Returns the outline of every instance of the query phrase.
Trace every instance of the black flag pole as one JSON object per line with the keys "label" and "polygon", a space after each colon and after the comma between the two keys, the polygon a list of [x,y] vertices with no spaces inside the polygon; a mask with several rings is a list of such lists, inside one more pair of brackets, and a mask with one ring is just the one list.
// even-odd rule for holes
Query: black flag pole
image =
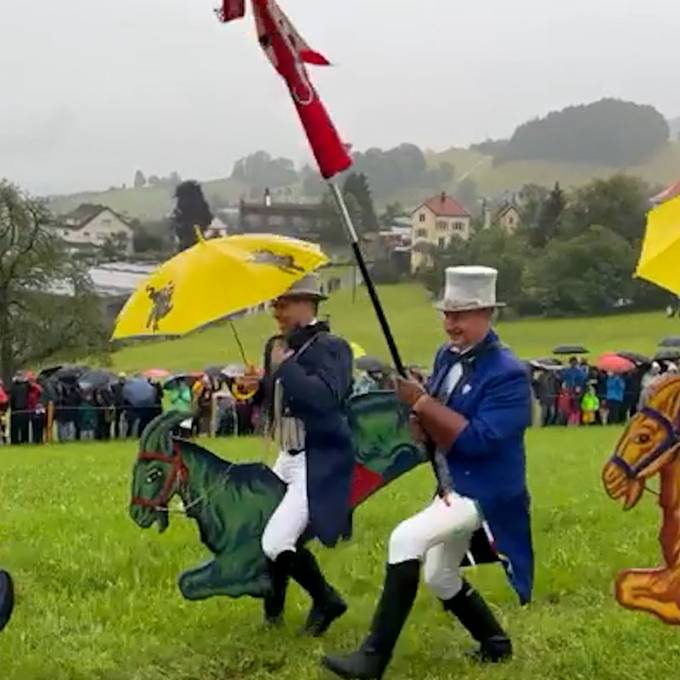
{"label": "black flag pole", "polygon": [[[394,366],[400,376],[404,377],[408,376],[390,326],[361,249],[358,236],[343,195],[337,184],[332,181],[327,181],[335,200],[348,236],[353,253],[361,274],[390,353]],[[444,497],[454,489],[445,457],[432,445],[427,448],[438,484],[440,494]]]}

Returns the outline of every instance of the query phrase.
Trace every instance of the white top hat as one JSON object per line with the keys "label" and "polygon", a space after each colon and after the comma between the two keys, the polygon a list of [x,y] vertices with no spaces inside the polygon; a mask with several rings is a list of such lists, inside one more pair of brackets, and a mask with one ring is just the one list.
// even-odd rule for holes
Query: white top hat
{"label": "white top hat", "polygon": [[444,312],[455,312],[504,307],[505,305],[496,301],[496,292],[497,270],[489,267],[479,266],[457,266],[447,268],[444,298],[435,305],[438,310]]}

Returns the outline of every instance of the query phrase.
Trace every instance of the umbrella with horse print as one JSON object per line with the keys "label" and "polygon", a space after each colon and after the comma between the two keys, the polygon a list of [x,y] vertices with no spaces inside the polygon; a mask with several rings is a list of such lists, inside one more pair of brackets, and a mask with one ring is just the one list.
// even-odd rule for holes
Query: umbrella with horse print
{"label": "umbrella with horse print", "polygon": [[317,245],[282,236],[246,234],[206,240],[200,234],[198,243],[167,261],[139,286],[127,302],[118,317],[112,339],[180,336],[276,298],[305,275],[327,263],[328,259]]}

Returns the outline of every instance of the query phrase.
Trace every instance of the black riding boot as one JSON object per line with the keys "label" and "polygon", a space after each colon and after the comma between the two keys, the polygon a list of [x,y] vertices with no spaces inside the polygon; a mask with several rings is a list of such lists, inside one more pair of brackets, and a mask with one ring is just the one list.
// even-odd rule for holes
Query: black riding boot
{"label": "black riding boot", "polygon": [[443,602],[444,609],[453,614],[468,631],[475,640],[480,643],[480,647],[474,655],[480,662],[495,663],[509,659],[512,655],[512,645],[511,641],[480,594],[467,582],[463,580],[463,587],[459,593],[449,600]]}
{"label": "black riding boot", "polygon": [[419,582],[420,564],[419,560],[410,560],[398,564],[388,565],[382,594],[376,610],[369,635],[358,650],[348,656],[325,656],[322,663],[325,667],[342,678],[362,680],[380,680],[389,662],[404,624],[412,608],[417,592]]}
{"label": "black riding boot", "polygon": [[286,560],[287,559],[275,561],[267,560],[268,567],[272,588],[271,592],[264,599],[264,619],[266,624],[272,626],[281,625],[283,618],[287,587],[289,579],[289,571],[290,567]]}
{"label": "black riding boot", "polygon": [[309,593],[313,602],[303,632],[314,637],[319,637],[325,633],[334,621],[344,614],[348,606],[339,594],[325,579],[313,554],[308,549],[299,546],[296,553],[288,553],[295,555],[290,564],[290,576]]}
{"label": "black riding boot", "polygon": [[9,573],[3,570],[0,570],[0,631],[3,630],[8,623],[11,617],[14,605],[14,588],[12,579]]}

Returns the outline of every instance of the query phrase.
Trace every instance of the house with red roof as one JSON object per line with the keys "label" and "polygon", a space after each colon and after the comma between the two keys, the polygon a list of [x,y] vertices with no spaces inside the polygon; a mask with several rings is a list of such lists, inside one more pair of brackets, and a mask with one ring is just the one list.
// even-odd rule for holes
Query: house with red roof
{"label": "house with red roof", "polygon": [[412,232],[412,239],[411,268],[413,272],[432,265],[431,251],[448,247],[455,236],[464,240],[470,238],[472,217],[462,204],[455,199],[443,192],[426,200],[413,211],[411,216]]}

